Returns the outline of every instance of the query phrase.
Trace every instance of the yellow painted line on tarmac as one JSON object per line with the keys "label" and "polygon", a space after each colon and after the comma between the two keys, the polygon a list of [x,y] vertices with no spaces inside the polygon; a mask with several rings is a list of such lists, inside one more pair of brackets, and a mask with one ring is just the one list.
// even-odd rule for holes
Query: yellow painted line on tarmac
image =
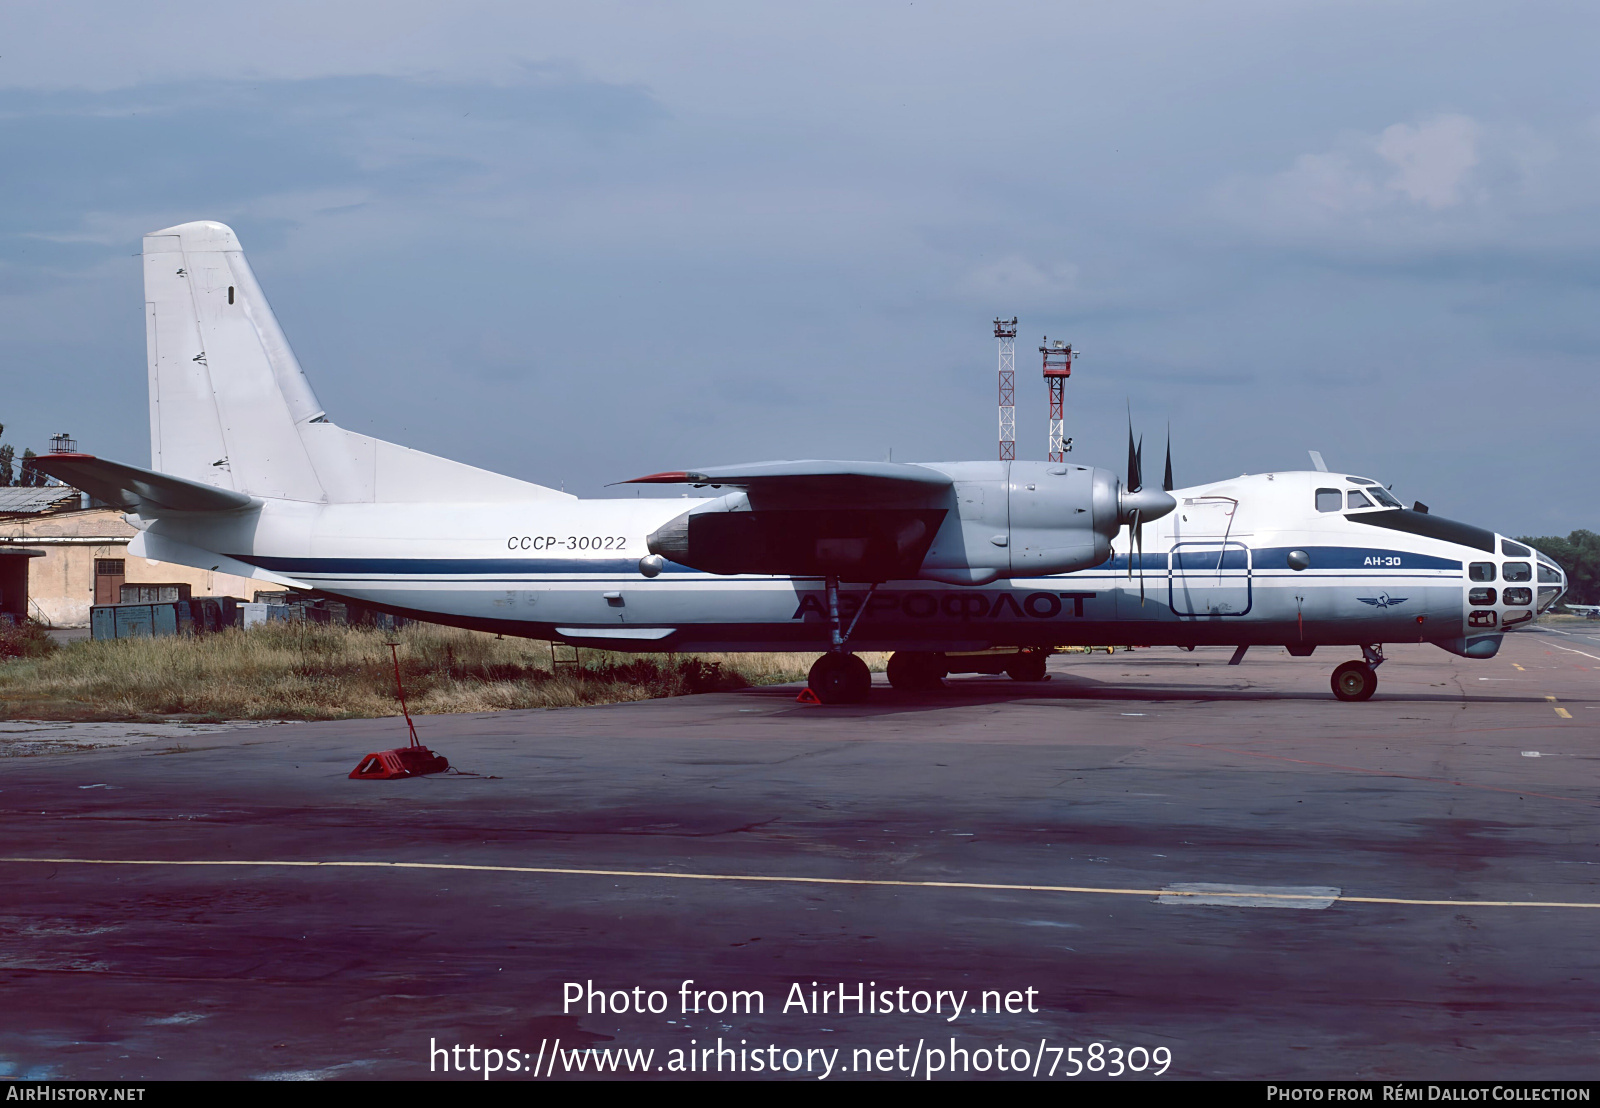
{"label": "yellow painted line on tarmac", "polygon": [[[1151,897],[1218,896],[1256,900],[1271,899],[1288,901],[1329,900],[1326,895],[1244,891],[1235,893],[1174,891],[1170,889],[1152,889],[945,881],[929,881],[742,874],[723,874],[416,862],[255,860],[151,860],[27,857],[0,857],[0,863],[102,866],[347,868],[391,869],[653,879],[867,887],[947,889]],[[1600,909],[1600,902],[1528,901],[1486,901],[1347,896],[1340,895],[1334,900],[1351,903],[1413,906]]]}
{"label": "yellow painted line on tarmac", "polygon": [[1571,719],[1572,717],[1569,711],[1557,705],[1557,699],[1555,696],[1546,694],[1545,699],[1552,705],[1553,709],[1558,716],[1565,719]]}
{"label": "yellow painted line on tarmac", "polygon": [[1517,663],[1512,662],[1512,666],[1519,671],[1526,672],[1523,666]]}

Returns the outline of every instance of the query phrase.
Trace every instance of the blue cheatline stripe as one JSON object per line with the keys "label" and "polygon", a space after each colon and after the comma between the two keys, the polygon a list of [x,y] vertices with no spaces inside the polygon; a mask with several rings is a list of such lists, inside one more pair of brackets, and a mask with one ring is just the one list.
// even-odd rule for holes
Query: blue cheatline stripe
{"label": "blue cheatline stripe", "polygon": [[[637,559],[463,558],[329,558],[233,554],[228,556],[261,568],[293,575],[317,576],[368,575],[410,575],[443,576],[500,575],[518,578],[564,574],[609,574],[631,578],[637,576]],[[1426,570],[1462,570],[1462,561],[1394,549],[1315,546],[1259,548],[1251,552],[1251,567],[1257,571],[1287,569],[1287,554],[1292,550],[1303,550],[1310,556],[1311,570],[1360,570],[1372,572]],[[1175,552],[1179,569],[1215,569],[1218,551],[1184,547]],[[1146,553],[1135,558],[1135,570],[1166,573],[1170,565],[1168,553]],[[1223,569],[1245,570],[1244,549],[1231,546],[1224,556]],[[1127,572],[1129,555],[1118,554],[1092,569],[1103,571]],[[668,561],[664,573],[701,574],[699,570]],[[1075,574],[1061,574],[1049,579],[1071,578]]]}
{"label": "blue cheatline stripe", "polygon": [[1259,548],[1253,552],[1253,565],[1258,569],[1287,568],[1287,556],[1291,550],[1303,550],[1310,556],[1310,569],[1407,570],[1462,570],[1462,561],[1407,551],[1377,548],[1311,546],[1307,547],[1287,547]]}
{"label": "blue cheatline stripe", "polygon": [[[233,554],[228,556],[260,568],[288,574],[323,575],[330,574],[427,575],[542,575],[566,573],[600,573],[638,575],[638,559],[557,560],[544,558],[347,558],[283,557]],[[670,561],[663,566],[666,573],[702,573]]]}
{"label": "blue cheatline stripe", "polygon": [[[1394,549],[1320,546],[1284,546],[1251,550],[1251,568],[1257,571],[1288,569],[1287,556],[1291,550],[1304,550],[1310,557],[1310,570],[1408,571],[1413,570],[1462,570],[1462,561]],[[1194,546],[1186,544],[1174,552],[1179,569],[1216,569],[1221,544],[1211,545],[1208,551],[1204,542]],[[1166,572],[1170,566],[1168,553],[1147,553],[1135,556],[1133,569]],[[1230,544],[1225,554],[1222,569],[1245,569],[1244,549]],[[1127,572],[1130,555],[1118,554],[1093,569]]]}

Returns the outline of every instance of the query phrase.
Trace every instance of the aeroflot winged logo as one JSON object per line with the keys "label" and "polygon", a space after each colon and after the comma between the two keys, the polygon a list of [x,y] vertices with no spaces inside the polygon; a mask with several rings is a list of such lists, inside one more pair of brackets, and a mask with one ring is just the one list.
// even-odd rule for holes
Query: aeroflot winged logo
{"label": "aeroflot winged logo", "polygon": [[1387,608],[1405,603],[1408,598],[1403,597],[1399,598],[1390,597],[1387,593],[1381,593],[1375,598],[1357,598],[1362,602],[1380,608]]}

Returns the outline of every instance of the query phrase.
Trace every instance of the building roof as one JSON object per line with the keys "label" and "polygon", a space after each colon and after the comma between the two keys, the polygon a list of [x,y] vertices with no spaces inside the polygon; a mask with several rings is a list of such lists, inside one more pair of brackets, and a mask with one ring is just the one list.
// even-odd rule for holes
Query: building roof
{"label": "building roof", "polygon": [[40,487],[14,486],[0,487],[0,515],[17,514],[38,514],[47,512],[68,501],[78,501],[81,496],[80,491],[64,484]]}

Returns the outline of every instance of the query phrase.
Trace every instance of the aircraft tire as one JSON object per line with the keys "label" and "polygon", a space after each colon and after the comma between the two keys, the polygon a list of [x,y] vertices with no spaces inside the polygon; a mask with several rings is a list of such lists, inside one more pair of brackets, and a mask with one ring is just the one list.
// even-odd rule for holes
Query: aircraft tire
{"label": "aircraft tire", "polygon": [[943,658],[932,652],[897,651],[892,655],[886,668],[887,679],[894,688],[904,691],[928,691],[942,687],[942,679],[946,672]]}
{"label": "aircraft tire", "polygon": [[1047,655],[1043,653],[1029,652],[1024,654],[1007,666],[1006,671],[1012,680],[1022,682],[1039,682],[1047,679]]}
{"label": "aircraft tire", "polygon": [[871,674],[865,662],[855,655],[829,652],[818,659],[809,672],[808,679],[809,687],[824,704],[858,703],[866,699],[871,687]]}
{"label": "aircraft tire", "polygon": [[1365,701],[1371,699],[1377,687],[1377,676],[1374,670],[1363,661],[1349,661],[1337,667],[1333,672],[1331,679],[1331,685],[1335,696],[1342,701]]}

